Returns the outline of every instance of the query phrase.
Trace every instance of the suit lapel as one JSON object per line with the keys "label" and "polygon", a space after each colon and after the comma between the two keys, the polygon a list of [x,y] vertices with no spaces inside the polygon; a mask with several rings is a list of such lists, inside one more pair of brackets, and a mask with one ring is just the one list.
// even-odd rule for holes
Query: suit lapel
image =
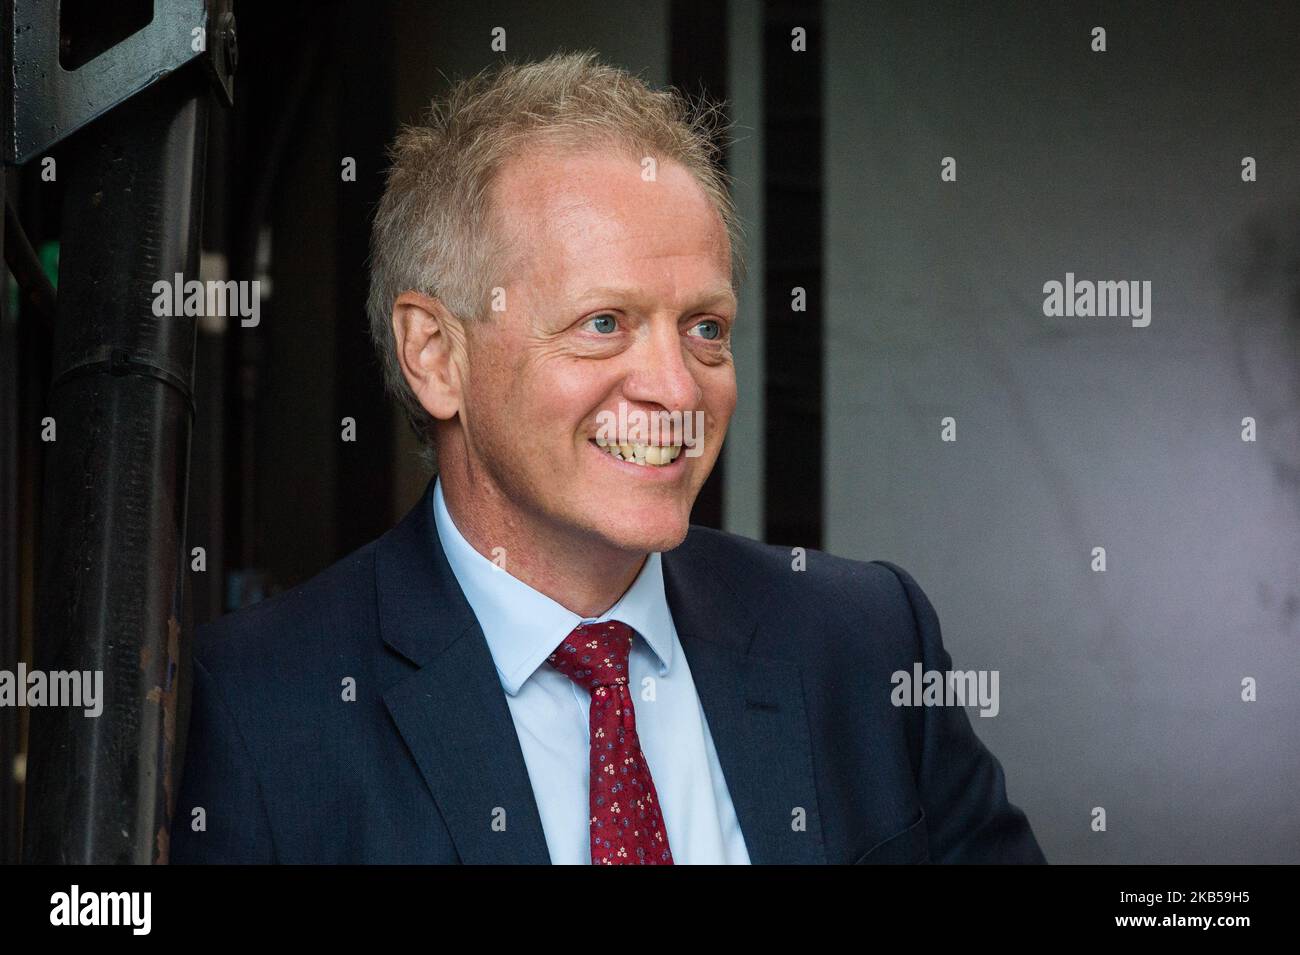
{"label": "suit lapel", "polygon": [[402,522],[376,543],[375,566],[380,629],[384,641],[418,668],[384,692],[384,701],[435,800],[460,857],[467,863],[548,863],[550,859],[517,733],[483,633],[447,562],[432,521],[432,481],[423,497]]}
{"label": "suit lapel", "polygon": [[752,863],[826,863],[826,855],[814,779],[810,736],[799,667],[792,662],[752,655],[747,649],[772,621],[758,621],[761,592],[748,593],[741,582],[729,582],[719,572],[719,561],[704,559],[688,542],[662,557],[668,601],[736,812]]}

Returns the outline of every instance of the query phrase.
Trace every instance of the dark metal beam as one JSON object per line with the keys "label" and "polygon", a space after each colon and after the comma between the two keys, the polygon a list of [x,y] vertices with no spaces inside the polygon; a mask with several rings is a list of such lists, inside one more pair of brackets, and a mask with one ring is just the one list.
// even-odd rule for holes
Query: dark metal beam
{"label": "dark metal beam", "polygon": [[190,42],[193,30],[209,31],[209,17],[204,0],[172,0],[154,5],[153,16],[139,29],[115,44],[111,55],[98,57],[90,69],[67,69],[60,65],[60,43],[66,39],[60,25],[60,0],[11,0],[12,23],[0,41],[9,46],[14,68],[12,89],[4,104],[8,117],[6,134],[2,140],[4,161],[22,164],[165,75],[202,56],[211,39],[200,45]]}
{"label": "dark metal beam", "polygon": [[[824,418],[823,245],[823,144],[822,107],[824,63],[821,1],[765,0],[763,67],[764,120],[763,159],[765,221],[781,226],[764,230],[765,292],[765,541],[776,544],[820,548],[823,541]],[[807,51],[791,51],[792,31],[797,26],[807,30]],[[806,312],[792,312],[792,290],[798,286],[806,291]]]}
{"label": "dark metal beam", "polygon": [[66,192],[53,367],[47,414],[54,419],[58,438],[47,447],[34,667],[42,670],[103,671],[103,715],[88,718],[79,707],[46,707],[31,710],[24,859],[33,863],[145,863],[166,861],[178,726],[176,705],[183,660],[184,527],[191,427],[195,318],[153,315],[155,281],[196,277],[207,104],[207,79],[197,64],[177,71],[80,131],[59,164]]}
{"label": "dark metal beam", "polygon": [[[19,660],[18,573],[18,528],[17,449],[19,441],[17,408],[19,389],[17,318],[5,308],[7,297],[5,276],[0,272],[0,670],[14,671]],[[0,710],[0,865],[15,863],[18,858],[18,808],[21,789],[16,772],[16,761],[19,750],[19,722],[17,710]],[[0,41],[0,76],[9,76],[9,45]],[[6,138],[8,125],[7,110],[0,108],[0,142]],[[6,204],[6,177],[0,168],[0,205]],[[4,235],[0,231],[0,261],[4,261]],[[0,18],[0,37],[5,33],[5,23]]]}

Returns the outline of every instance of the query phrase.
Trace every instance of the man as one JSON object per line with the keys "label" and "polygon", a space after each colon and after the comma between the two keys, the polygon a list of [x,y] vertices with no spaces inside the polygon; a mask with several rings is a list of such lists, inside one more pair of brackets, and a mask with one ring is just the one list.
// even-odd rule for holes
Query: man
{"label": "man", "polygon": [[1043,862],[1025,816],[1007,801],[1002,770],[959,707],[895,707],[892,673],[950,669],[931,603],[901,568],[810,553],[804,569],[785,550],[688,524],[693,502],[717,458],[737,397],[730,342],[736,316],[732,248],[734,218],[705,127],[678,100],[584,54],[503,69],[458,85],[424,125],[403,131],[374,229],[371,320],[390,385],[436,456],[439,477],[399,526],[299,587],[199,630],[192,723],[173,833],[173,861],[679,864],[684,863]]}

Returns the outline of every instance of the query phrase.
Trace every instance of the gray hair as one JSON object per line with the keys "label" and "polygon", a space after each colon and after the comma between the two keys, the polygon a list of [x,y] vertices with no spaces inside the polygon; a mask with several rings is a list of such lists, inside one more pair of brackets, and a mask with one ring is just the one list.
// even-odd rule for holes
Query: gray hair
{"label": "gray hair", "polygon": [[382,363],[386,388],[396,396],[425,448],[425,462],[433,465],[433,419],[419,403],[401,371],[391,319],[394,300],[409,289],[437,298],[457,317],[467,321],[483,315],[504,258],[501,235],[492,227],[491,186],[503,163],[534,142],[566,148],[609,144],[636,156],[676,162],[691,173],[717,210],[729,235],[735,284],[743,271],[740,231],[720,161],[726,125],[721,105],[689,100],[675,90],[656,91],[628,72],[599,62],[594,52],[555,55],[537,62],[505,65],[454,84],[444,98],[433,101],[423,124],[403,127],[389,151],[391,166],[373,226],[368,310],[371,336]]}

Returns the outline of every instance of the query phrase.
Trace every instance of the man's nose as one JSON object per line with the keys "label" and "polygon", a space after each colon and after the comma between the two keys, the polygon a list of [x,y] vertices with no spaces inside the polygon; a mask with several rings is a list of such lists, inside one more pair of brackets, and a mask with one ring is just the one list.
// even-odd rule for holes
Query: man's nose
{"label": "man's nose", "polygon": [[635,364],[624,384],[625,399],[632,401],[661,405],[667,410],[695,410],[700,407],[702,392],[694,375],[682,336],[675,323],[666,322],[656,327],[631,353]]}

